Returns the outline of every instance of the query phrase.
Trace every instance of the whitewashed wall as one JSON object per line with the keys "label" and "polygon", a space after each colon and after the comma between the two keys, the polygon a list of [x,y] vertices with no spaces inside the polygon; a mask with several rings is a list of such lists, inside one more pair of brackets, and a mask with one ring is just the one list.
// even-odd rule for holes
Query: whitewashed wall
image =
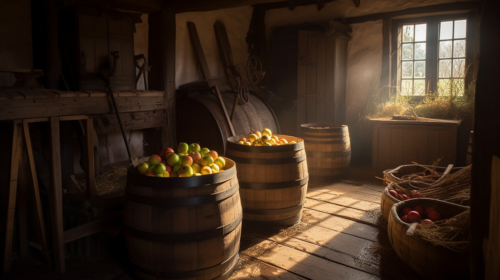
{"label": "whitewashed wall", "polygon": [[[25,68],[30,69],[33,67],[32,48],[31,23],[31,10],[30,0],[2,0],[0,3],[0,39],[0,64],[0,68]],[[0,87],[12,86],[16,80],[11,73],[0,72]]]}

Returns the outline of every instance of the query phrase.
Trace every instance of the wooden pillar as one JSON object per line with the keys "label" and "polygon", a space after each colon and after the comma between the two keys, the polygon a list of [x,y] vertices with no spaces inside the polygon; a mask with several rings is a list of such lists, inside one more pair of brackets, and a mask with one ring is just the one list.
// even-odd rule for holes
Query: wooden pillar
{"label": "wooden pillar", "polygon": [[47,32],[46,45],[47,50],[46,59],[46,67],[44,70],[46,81],[46,87],[53,89],[58,89],[59,85],[61,68],[61,61],[59,52],[58,31],[58,14],[56,6],[54,0],[45,0],[46,22],[46,28]]}
{"label": "wooden pillar", "polygon": [[166,107],[166,123],[162,130],[162,146],[165,147],[167,146],[176,147],[177,143],[176,130],[176,118],[175,77],[175,54],[176,32],[176,19],[175,14],[162,9],[161,12],[149,14],[149,46],[148,55],[150,64],[154,66],[149,74],[149,88],[152,90],[161,90],[165,92],[164,99]]}
{"label": "wooden pillar", "polygon": [[492,159],[493,155],[500,156],[500,94],[498,94],[498,65],[500,65],[500,38],[498,34],[498,26],[500,26],[500,7],[496,0],[485,0],[482,12],[480,26],[480,54],[478,74],[476,88],[474,130],[474,150],[472,172],[471,207],[471,246],[470,251],[471,279],[485,279],[485,263],[483,251],[483,245],[486,238],[500,238],[496,236],[488,236],[491,192],[491,179]]}

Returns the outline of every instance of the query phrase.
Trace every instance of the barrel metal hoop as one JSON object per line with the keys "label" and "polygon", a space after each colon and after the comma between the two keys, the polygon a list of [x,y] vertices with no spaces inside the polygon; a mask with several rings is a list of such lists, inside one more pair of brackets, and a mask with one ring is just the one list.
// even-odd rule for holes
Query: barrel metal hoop
{"label": "barrel metal hoop", "polygon": [[[340,141],[336,140],[322,141],[318,141],[306,139],[304,139],[304,142],[306,142],[306,144],[344,144],[348,142],[349,141],[345,141],[341,140]],[[328,137],[331,138],[333,137]]]}
{"label": "barrel metal hoop", "polygon": [[293,217],[280,220],[265,221],[255,220],[245,220],[245,223],[251,225],[264,225],[283,226],[291,226],[296,224],[300,222],[302,213],[302,209],[297,216],[293,216]]}
{"label": "barrel metal hoop", "polygon": [[202,232],[190,233],[168,234],[164,234],[154,233],[148,232],[134,228],[124,222],[124,228],[126,233],[131,236],[145,240],[156,242],[165,243],[176,243],[195,242],[226,235],[230,233],[238,227],[241,223],[242,219],[241,213],[236,219],[225,225],[215,229],[207,231]]}
{"label": "barrel metal hoop", "polygon": [[[141,266],[130,260],[132,267],[136,270],[146,274],[169,279],[181,279],[198,277],[213,273],[219,270],[224,272],[223,274],[212,280],[218,280],[227,279],[228,275],[225,273],[232,271],[238,262],[239,256],[239,247],[234,254],[222,263],[208,268],[190,271],[160,271],[148,269]],[[232,264],[232,265],[228,270],[227,268]]]}
{"label": "barrel metal hoop", "polygon": [[212,202],[216,202],[221,201],[228,198],[232,196],[239,191],[239,187],[237,183],[230,188],[221,192],[209,195],[192,197],[178,198],[173,199],[157,197],[145,196],[133,193],[129,191],[126,192],[126,199],[137,203],[154,206],[169,208],[180,206],[190,206],[199,205]]}
{"label": "barrel metal hoop", "polygon": [[[291,145],[269,146],[250,146],[234,143],[238,141],[230,137],[227,141],[226,155],[228,150],[231,151],[231,150],[235,151],[253,153],[273,153],[286,152],[299,151],[304,149],[304,141],[297,142],[296,144]],[[230,158],[233,159],[233,157]]]}
{"label": "barrel metal hoop", "polygon": [[231,168],[215,174],[205,175],[201,176],[185,177],[172,177],[168,178],[154,177],[145,176],[135,171],[133,167],[129,167],[127,174],[127,184],[141,185],[154,188],[190,188],[203,186],[209,184],[216,184],[225,182],[229,180],[235,176],[236,172],[236,166],[231,167]]}
{"label": "barrel metal hoop", "polygon": [[[300,128],[300,131],[305,132],[315,132],[319,133],[324,132],[347,132],[349,128],[345,125],[340,125],[324,123],[309,123],[307,124],[302,124]],[[328,127],[330,128],[320,129],[314,129],[310,127]]]}
{"label": "barrel metal hoop", "polygon": [[297,157],[289,158],[271,159],[249,158],[231,157],[231,159],[240,164],[252,164],[271,165],[279,164],[294,163],[298,163],[302,162],[306,160],[306,154],[304,154]]}
{"label": "barrel metal hoop", "polygon": [[267,190],[278,189],[289,188],[297,186],[301,186],[305,184],[309,181],[309,176],[306,176],[306,177],[293,181],[278,182],[266,183],[261,183],[241,182],[240,180],[239,184],[242,189],[261,190]]}
{"label": "barrel metal hoop", "polygon": [[305,199],[304,201],[297,205],[288,208],[274,209],[247,209],[243,208],[243,213],[245,214],[260,215],[273,215],[284,214],[296,211],[302,209],[304,202],[305,204]]}
{"label": "barrel metal hoop", "polygon": [[343,151],[339,151],[323,152],[315,151],[307,151],[306,153],[308,158],[332,158],[339,157],[350,156],[351,154],[351,149]]}

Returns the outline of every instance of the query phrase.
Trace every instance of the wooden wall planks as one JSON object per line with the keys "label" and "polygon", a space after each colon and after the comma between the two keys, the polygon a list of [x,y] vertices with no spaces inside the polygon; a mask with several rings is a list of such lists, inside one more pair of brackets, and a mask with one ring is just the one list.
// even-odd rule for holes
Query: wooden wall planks
{"label": "wooden wall planks", "polygon": [[385,120],[372,120],[373,126],[373,150],[372,167],[379,171],[390,168],[394,168],[400,165],[408,164],[414,161],[421,164],[431,164],[439,158],[442,158],[439,165],[444,166],[448,164],[456,164],[457,127],[460,121],[442,123],[434,122],[399,121]]}

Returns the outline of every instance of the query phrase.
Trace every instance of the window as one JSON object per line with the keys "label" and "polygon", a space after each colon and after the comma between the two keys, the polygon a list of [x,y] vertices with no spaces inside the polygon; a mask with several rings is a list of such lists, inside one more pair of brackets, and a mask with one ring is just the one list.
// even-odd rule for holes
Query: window
{"label": "window", "polygon": [[446,16],[399,20],[393,21],[393,39],[392,48],[396,50],[392,68],[393,74],[393,84],[401,95],[410,96],[423,96],[430,93],[441,95],[452,95],[463,96],[466,86],[467,62],[469,44],[467,31],[469,31],[467,15]]}

